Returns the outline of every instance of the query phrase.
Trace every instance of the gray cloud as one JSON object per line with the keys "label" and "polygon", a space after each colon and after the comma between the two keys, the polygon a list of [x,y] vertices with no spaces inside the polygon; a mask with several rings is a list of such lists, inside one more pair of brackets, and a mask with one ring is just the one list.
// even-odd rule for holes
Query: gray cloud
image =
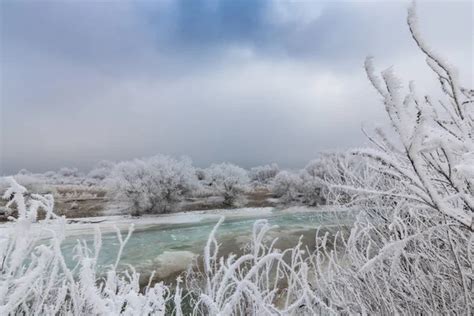
{"label": "gray cloud", "polygon": [[[42,171],[67,165],[88,168],[101,159],[119,160],[161,153],[191,156],[198,165],[206,165],[214,161],[230,161],[248,166],[274,161],[289,167],[300,166],[322,150],[341,149],[366,142],[359,128],[363,122],[385,123],[382,105],[366,80],[362,67],[364,56],[374,54],[381,68],[395,64],[403,79],[415,79],[430,93],[436,86],[410,38],[405,22],[406,2],[373,3],[361,2],[322,3],[231,1],[163,2],[143,2],[2,2],[1,57],[1,173],[12,173],[21,168]],[[419,7],[422,30],[431,44],[462,68],[462,80],[472,85],[472,41],[470,27],[472,20],[472,6],[469,2],[444,3],[421,2]]]}

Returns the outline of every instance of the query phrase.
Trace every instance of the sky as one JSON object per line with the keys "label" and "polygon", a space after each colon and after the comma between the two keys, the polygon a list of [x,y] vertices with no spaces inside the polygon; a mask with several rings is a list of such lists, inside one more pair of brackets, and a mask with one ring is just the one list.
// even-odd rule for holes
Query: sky
{"label": "sky", "polygon": [[[23,168],[37,173],[65,166],[88,170],[101,160],[117,161],[160,154],[191,157],[197,166],[226,161],[249,167],[274,162],[285,168],[302,167],[320,152],[343,150],[368,144],[360,128],[389,125],[381,100],[367,80],[363,67],[365,56],[372,55],[379,70],[392,66],[403,81],[415,80],[422,92],[436,94],[437,84],[409,33],[406,21],[407,1],[257,1],[253,0],[71,1],[15,1],[1,0],[0,5],[0,174],[12,174]],[[467,87],[473,87],[473,4],[469,1],[419,1],[417,5],[421,31],[429,45],[459,68],[462,83]]]}

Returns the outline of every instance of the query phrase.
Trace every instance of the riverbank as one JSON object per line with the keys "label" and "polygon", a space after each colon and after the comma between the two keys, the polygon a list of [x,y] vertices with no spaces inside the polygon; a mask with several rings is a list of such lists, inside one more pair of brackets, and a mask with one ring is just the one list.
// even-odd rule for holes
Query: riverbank
{"label": "riverbank", "polygon": [[[331,206],[311,207],[296,206],[287,208],[265,207],[251,207],[228,209],[194,210],[164,214],[149,214],[138,217],[134,217],[129,215],[119,215],[97,216],[77,218],[66,218],[67,228],[65,232],[66,236],[76,236],[92,234],[98,228],[103,234],[115,232],[117,227],[121,232],[125,232],[133,225],[135,231],[147,229],[151,227],[159,227],[166,230],[174,225],[187,226],[212,223],[216,223],[221,217],[225,217],[227,221],[243,220],[244,219],[253,220],[291,214],[302,214],[310,212],[338,212],[342,209]],[[31,229],[40,233],[40,230],[49,229],[54,230],[57,223],[53,222],[45,225],[43,219],[37,223],[33,223]],[[12,223],[6,222],[0,225],[0,236],[2,232],[12,226]],[[47,233],[43,236],[47,239]]]}
{"label": "riverbank", "polygon": [[[105,187],[97,186],[71,185],[44,185],[40,187],[31,187],[29,190],[43,194],[52,194],[55,201],[55,213],[60,216],[64,216],[69,219],[83,219],[97,217],[94,221],[100,221],[104,216],[125,215],[130,213],[127,203],[112,196]],[[229,209],[229,206],[223,203],[223,197],[210,195],[208,196],[190,197],[174,206],[173,211],[169,214],[175,214],[183,212],[206,211],[211,211],[221,209]],[[270,191],[266,188],[259,187],[247,192],[239,205],[231,208],[233,209],[246,208],[255,208],[276,207],[281,206],[278,200],[273,197]],[[7,222],[7,215],[0,214],[0,222]],[[4,200],[0,200],[0,207],[2,207],[8,202]],[[15,211],[13,208],[11,216],[16,217]],[[44,216],[40,209],[39,218]]]}

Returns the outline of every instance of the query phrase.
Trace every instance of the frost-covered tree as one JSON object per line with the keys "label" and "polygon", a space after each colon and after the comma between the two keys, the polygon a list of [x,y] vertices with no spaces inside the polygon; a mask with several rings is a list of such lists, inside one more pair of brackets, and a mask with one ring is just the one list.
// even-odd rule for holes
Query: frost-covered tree
{"label": "frost-covered tree", "polygon": [[289,202],[295,202],[313,206],[322,205],[327,203],[350,206],[356,199],[360,200],[356,195],[346,192],[346,187],[355,184],[360,184],[361,176],[366,180],[370,178],[375,178],[372,171],[367,170],[367,166],[363,159],[347,153],[322,153],[319,158],[311,161],[302,169],[297,172],[281,171],[275,178],[272,183],[272,191],[275,196],[280,197],[282,201]]}
{"label": "frost-covered tree", "polygon": [[[27,174],[23,173],[19,173],[13,176],[16,182],[25,187],[30,191],[28,192],[37,193],[52,193],[54,190],[40,174],[27,173]],[[5,188],[5,181],[3,181],[3,188]],[[0,184],[0,188],[2,188],[2,184]]]}
{"label": "frost-covered tree", "polygon": [[193,190],[197,183],[195,172],[190,159],[185,158],[177,160],[167,156],[160,155],[149,158],[122,162],[115,165],[112,171],[109,183],[113,192],[114,192],[121,198],[125,199],[130,205],[132,214],[137,215],[144,213],[158,213],[167,212]]}
{"label": "frost-covered tree", "polygon": [[46,178],[52,179],[56,177],[57,177],[57,173],[54,171],[48,171],[43,174]]}
{"label": "frost-covered tree", "polygon": [[110,161],[104,160],[102,161],[101,161],[88,173],[87,178],[91,180],[93,182],[100,182],[105,180],[110,176],[115,164]]}
{"label": "frost-covered tree", "polygon": [[25,169],[22,169],[16,174],[21,175],[30,175],[33,173],[29,171],[30,170]]}
{"label": "frost-covered tree", "polygon": [[300,173],[301,180],[300,191],[302,195],[304,203],[313,206],[325,204],[325,199],[324,195],[325,187],[324,179],[329,171],[330,166],[327,165],[327,161],[322,158],[310,161]]}
{"label": "frost-covered tree", "polygon": [[58,173],[59,173],[60,176],[65,177],[79,177],[80,175],[79,169],[75,168],[64,167],[60,169]]}
{"label": "frost-covered tree", "polygon": [[249,190],[249,178],[246,170],[231,163],[223,163],[219,164],[212,164],[206,171],[206,180],[214,191],[224,197],[224,204],[231,206],[240,203],[245,192]]}
{"label": "frost-covered tree", "polygon": [[271,189],[273,194],[284,202],[291,202],[297,200],[300,195],[301,182],[301,178],[299,175],[292,172],[283,170],[277,174],[272,183]]}
{"label": "frost-covered tree", "polygon": [[270,184],[271,182],[280,171],[279,167],[276,163],[272,163],[272,164],[254,167],[250,169],[249,175],[250,179],[253,183],[257,185],[261,185],[265,186]]}
{"label": "frost-covered tree", "polygon": [[200,168],[196,168],[195,170],[196,176],[199,181],[204,181],[206,178],[206,172],[205,170]]}
{"label": "frost-covered tree", "polygon": [[304,170],[300,174],[300,179],[301,177],[300,184],[298,190],[301,194],[303,203],[310,206],[314,206],[321,205],[325,204],[325,200],[323,196],[323,189],[324,185],[320,178],[314,177],[312,176]]}
{"label": "frost-covered tree", "polygon": [[[390,176],[380,174],[372,170],[371,166],[365,157],[361,157],[350,152],[342,153],[327,153],[321,154],[320,158],[309,163],[302,173],[306,178],[315,179],[315,186],[320,188],[320,198],[326,202],[335,205],[344,205],[346,208],[354,205],[362,205],[369,206],[373,201],[373,197],[368,196],[373,192],[367,189],[377,187],[386,190],[392,189],[397,184],[395,179]],[[387,196],[382,199],[389,199]]]}

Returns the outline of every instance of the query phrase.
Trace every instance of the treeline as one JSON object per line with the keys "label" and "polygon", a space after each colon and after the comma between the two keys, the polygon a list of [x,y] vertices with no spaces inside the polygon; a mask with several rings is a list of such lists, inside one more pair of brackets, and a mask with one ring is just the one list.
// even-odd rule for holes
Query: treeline
{"label": "treeline", "polygon": [[[47,185],[65,185],[96,186],[107,189],[109,195],[112,199],[125,201],[131,214],[138,215],[145,213],[165,213],[178,209],[180,203],[191,200],[204,200],[210,197],[220,198],[219,205],[226,207],[244,206],[246,202],[246,195],[256,190],[264,190],[273,197],[272,201],[285,205],[293,204],[315,206],[327,203],[329,191],[326,184],[334,177],[343,177],[342,164],[347,163],[348,154],[322,154],[320,158],[309,162],[302,170],[281,170],[276,163],[255,167],[247,170],[231,163],[213,164],[207,168],[196,168],[190,159],[185,157],[176,159],[165,155],[158,155],[151,157],[120,162],[102,161],[87,174],[72,168],[61,168],[58,172],[50,171],[43,174],[33,174],[24,169],[15,176],[16,180],[33,192],[48,193],[52,189]],[[356,160],[352,158],[351,161],[354,165]]]}

